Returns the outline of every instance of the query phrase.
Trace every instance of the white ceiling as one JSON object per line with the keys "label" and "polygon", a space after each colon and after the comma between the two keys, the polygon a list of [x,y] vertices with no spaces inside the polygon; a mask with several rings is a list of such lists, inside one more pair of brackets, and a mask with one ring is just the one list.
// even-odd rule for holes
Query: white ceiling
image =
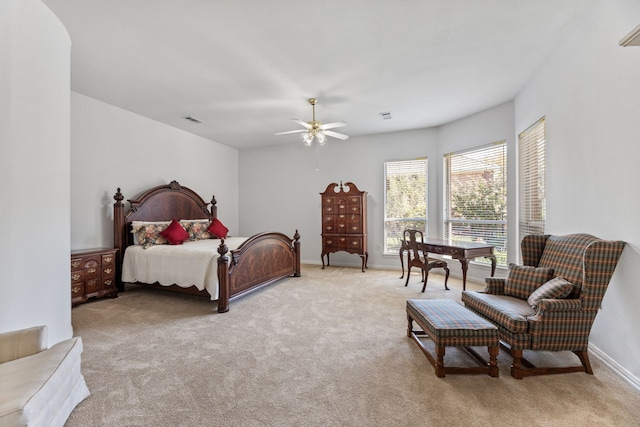
{"label": "white ceiling", "polygon": [[[597,0],[326,0],[320,1],[292,0],[43,0],[67,27],[72,41],[71,90],[238,149],[266,145],[300,143],[297,134],[274,136],[278,132],[300,129],[291,119],[311,120],[310,96],[318,98],[316,117],[320,122],[347,121],[347,126],[335,130],[353,136],[437,126],[512,99]],[[204,123],[195,125],[182,117],[191,115]],[[380,112],[391,112],[392,120],[381,120]]]}

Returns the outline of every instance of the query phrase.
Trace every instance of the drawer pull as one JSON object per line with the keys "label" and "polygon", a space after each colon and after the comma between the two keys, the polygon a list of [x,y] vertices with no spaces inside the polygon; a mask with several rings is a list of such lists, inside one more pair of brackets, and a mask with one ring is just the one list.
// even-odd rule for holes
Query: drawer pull
{"label": "drawer pull", "polygon": [[77,281],[75,280],[79,280],[81,276],[81,275],[77,273],[72,275],[72,280]]}
{"label": "drawer pull", "polygon": [[345,207],[345,205],[339,205],[340,210],[341,209],[344,209]]}
{"label": "drawer pull", "polygon": [[76,267],[80,266],[80,261],[79,261],[75,260],[77,261],[73,261],[72,260],[71,265],[73,268],[78,268]]}
{"label": "drawer pull", "polygon": [[333,227],[331,226],[327,226],[326,229],[327,230],[329,231],[332,230]]}
{"label": "drawer pull", "polygon": [[352,229],[352,231],[356,231],[360,229],[359,228],[358,226],[353,226]]}
{"label": "drawer pull", "polygon": [[108,263],[112,262],[112,258],[113,260],[112,256],[105,256],[104,259],[104,261]]}
{"label": "drawer pull", "polygon": [[76,294],[80,292],[80,287],[76,286],[74,287],[72,287],[71,290],[73,294]]}
{"label": "drawer pull", "polygon": [[328,207],[325,209],[329,212],[330,212],[334,209],[332,207]]}
{"label": "drawer pull", "polygon": [[95,273],[97,270],[95,268],[91,268],[86,271],[89,273]]}
{"label": "drawer pull", "polygon": [[110,278],[109,280],[105,280],[104,285],[106,286],[110,286],[112,285],[112,281]]}
{"label": "drawer pull", "polygon": [[340,229],[341,228],[344,228],[345,226],[345,224],[339,224]]}
{"label": "drawer pull", "polygon": [[107,274],[111,274],[113,270],[110,268],[108,268],[104,270],[104,273]]}
{"label": "drawer pull", "polygon": [[327,244],[330,245],[334,242],[331,240],[327,240]]}

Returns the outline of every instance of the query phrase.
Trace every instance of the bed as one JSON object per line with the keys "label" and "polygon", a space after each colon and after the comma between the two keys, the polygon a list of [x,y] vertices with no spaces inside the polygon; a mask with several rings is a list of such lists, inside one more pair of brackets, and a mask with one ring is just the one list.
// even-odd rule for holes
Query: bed
{"label": "bed", "polygon": [[[168,184],[154,187],[142,192],[136,199],[128,199],[129,207],[125,210],[124,197],[119,187],[114,196],[114,246],[118,251],[116,262],[119,292],[124,290],[124,283],[135,277],[134,283],[185,293],[205,296],[218,302],[218,312],[223,313],[229,310],[230,301],[273,283],[285,277],[300,277],[300,237],[296,229],[293,238],[279,232],[265,232],[246,238],[230,237],[218,239],[216,235],[206,241],[186,241],[182,244],[149,245],[149,249],[143,249],[131,231],[140,224],[179,221],[183,224],[217,220],[217,203],[214,197],[209,204],[192,190],[174,181]],[[159,265],[165,270],[170,270],[169,279],[156,280],[154,267]],[[137,274],[129,270],[140,262],[144,262],[146,272]],[[142,261],[129,256],[136,252],[146,260]],[[200,271],[199,279],[193,279],[194,270]],[[186,252],[193,252],[192,258],[183,258]],[[167,265],[173,260],[172,266]]]}

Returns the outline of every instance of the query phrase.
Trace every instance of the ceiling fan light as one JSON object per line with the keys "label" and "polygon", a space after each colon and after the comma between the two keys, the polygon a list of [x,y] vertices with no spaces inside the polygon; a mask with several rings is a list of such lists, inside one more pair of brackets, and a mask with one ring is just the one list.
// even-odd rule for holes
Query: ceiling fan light
{"label": "ceiling fan light", "polygon": [[313,140],[313,136],[308,132],[304,132],[300,134],[301,139],[304,143],[305,145],[309,146],[311,145]]}
{"label": "ceiling fan light", "polygon": [[319,145],[324,145],[326,142],[326,136],[324,132],[321,131],[316,134],[317,143],[318,141]]}

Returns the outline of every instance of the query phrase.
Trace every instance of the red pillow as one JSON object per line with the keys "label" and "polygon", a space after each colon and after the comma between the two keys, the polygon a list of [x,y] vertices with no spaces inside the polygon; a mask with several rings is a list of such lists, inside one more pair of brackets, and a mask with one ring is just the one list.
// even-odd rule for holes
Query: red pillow
{"label": "red pillow", "polygon": [[208,226],[208,231],[217,238],[226,238],[229,230],[216,218],[211,222],[211,223],[209,227]]}
{"label": "red pillow", "polygon": [[159,234],[163,237],[172,245],[178,245],[189,239],[189,234],[177,220],[173,219],[169,226]]}

